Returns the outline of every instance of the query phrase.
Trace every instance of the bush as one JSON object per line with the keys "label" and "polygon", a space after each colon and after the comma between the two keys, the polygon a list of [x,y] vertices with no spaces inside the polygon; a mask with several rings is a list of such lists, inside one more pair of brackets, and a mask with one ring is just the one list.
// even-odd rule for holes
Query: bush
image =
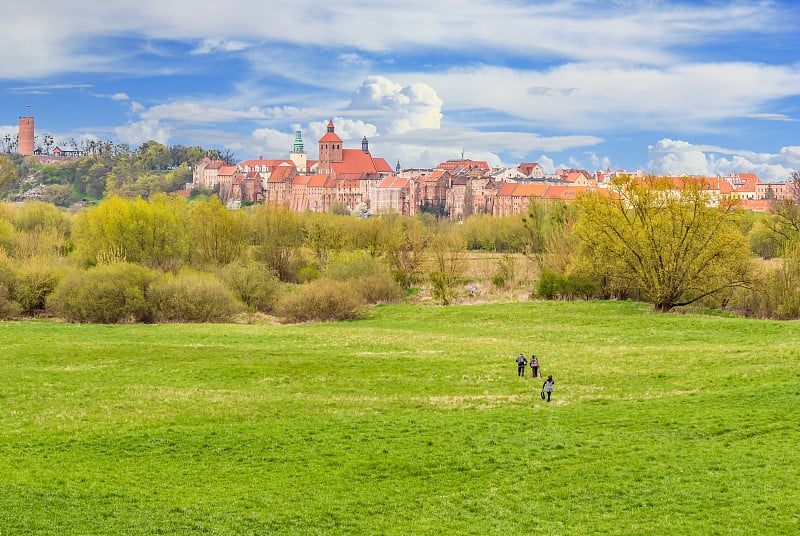
{"label": "bush", "polygon": [[502,289],[515,285],[516,275],[516,268],[514,258],[508,254],[504,254],[497,262],[497,272],[491,279],[493,285],[498,288]]}
{"label": "bush", "polygon": [[351,284],[361,295],[367,303],[372,304],[397,302],[402,296],[404,292],[399,283],[388,273],[382,274],[373,274],[367,275],[351,280]]}
{"label": "bush", "polygon": [[63,274],[61,270],[47,263],[34,260],[26,266],[18,270],[17,275],[16,287],[11,297],[21,305],[23,314],[31,316],[35,316],[44,312],[47,300],[59,284]]}
{"label": "bush", "polygon": [[48,301],[48,309],[51,313],[73,322],[105,323],[147,322],[152,320],[152,312],[145,295],[149,285],[159,277],[159,273],[142,266],[128,263],[119,263],[110,265],[103,265],[84,271],[76,271],[66,277],[58,287]]}
{"label": "bush", "polygon": [[250,310],[268,313],[273,311],[281,291],[281,283],[276,272],[264,263],[258,262],[249,262],[245,264],[241,263],[231,264],[223,273],[223,278],[239,300],[247,306]]}
{"label": "bush", "polygon": [[325,274],[328,278],[340,281],[344,281],[370,275],[385,274],[390,274],[389,268],[376,258],[363,251],[352,251],[338,254],[332,257],[327,264]]}
{"label": "bush", "polygon": [[549,270],[543,270],[536,290],[537,296],[547,299],[565,299],[570,300],[578,298],[588,299],[599,296],[600,288],[600,284],[596,279],[588,275],[580,274],[572,274],[565,276]]}
{"label": "bush", "polygon": [[176,275],[166,275],[149,287],[147,295],[154,312],[154,320],[164,322],[220,322],[232,320],[233,316],[243,310],[242,303],[238,301],[231,290],[214,274],[183,271]]}
{"label": "bush", "polygon": [[563,276],[552,271],[548,270],[543,270],[538,281],[536,291],[536,296],[546,299],[554,299],[559,296],[563,287]]}
{"label": "bush", "polygon": [[790,242],[786,248],[786,253],[783,258],[767,265],[763,266],[760,281],[755,287],[741,291],[732,301],[731,305],[745,314],[751,316],[781,319],[800,319],[800,246]]}
{"label": "bush", "polygon": [[0,285],[0,320],[7,320],[16,318],[20,316],[22,311],[22,307],[17,302],[10,299],[6,288]]}
{"label": "bush", "polygon": [[278,303],[276,307],[277,314],[286,321],[290,322],[319,321],[334,321],[360,318],[365,301],[361,294],[349,283],[325,279],[319,279],[298,287],[296,292],[285,295]]}

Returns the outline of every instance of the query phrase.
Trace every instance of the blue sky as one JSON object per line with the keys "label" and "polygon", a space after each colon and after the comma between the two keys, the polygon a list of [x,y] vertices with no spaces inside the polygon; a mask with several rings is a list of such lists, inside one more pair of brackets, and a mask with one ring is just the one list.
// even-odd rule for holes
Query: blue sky
{"label": "blue sky", "polygon": [[404,167],[428,167],[461,155],[497,166],[536,161],[550,171],[558,167],[640,169],[654,173],[708,174],[752,171],[767,180],[781,180],[800,167],[800,7],[796,1],[572,1],[454,0],[386,2],[348,1],[324,3],[309,1],[110,0],[106,3],[41,1],[5,6],[0,51],[0,135],[16,133],[18,116],[35,115],[37,134],[52,133],[57,142],[94,138],[137,145],[151,138],[163,143],[229,148],[240,158],[288,158],[297,127],[301,129],[309,158],[317,158],[317,142],[330,118],[347,147],[357,148],[366,134],[372,154]]}

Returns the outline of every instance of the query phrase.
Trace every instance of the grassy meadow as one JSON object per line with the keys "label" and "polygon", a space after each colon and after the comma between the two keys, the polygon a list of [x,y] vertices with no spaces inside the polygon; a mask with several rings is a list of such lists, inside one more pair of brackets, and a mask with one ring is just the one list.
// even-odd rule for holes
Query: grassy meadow
{"label": "grassy meadow", "polygon": [[[0,323],[0,535],[211,534],[386,535],[779,534],[800,534],[800,323],[701,315],[657,314],[645,304],[529,302],[442,307],[407,305],[380,306],[362,321],[299,325],[77,325],[45,321]],[[556,389],[550,404],[539,399],[541,380],[517,378],[514,357],[520,352],[539,355],[544,373],[555,375]]]}

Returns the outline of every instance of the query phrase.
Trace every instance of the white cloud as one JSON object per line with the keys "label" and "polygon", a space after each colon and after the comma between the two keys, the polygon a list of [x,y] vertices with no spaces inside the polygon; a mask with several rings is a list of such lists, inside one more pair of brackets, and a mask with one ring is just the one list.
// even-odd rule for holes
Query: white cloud
{"label": "white cloud", "polygon": [[544,155],[542,155],[535,161],[539,163],[542,167],[545,173],[553,173],[555,170],[554,161],[550,158]]}
{"label": "white cloud", "polygon": [[590,163],[589,170],[598,170],[605,169],[611,167],[611,159],[607,156],[599,156],[593,152],[585,152],[588,158]]}
{"label": "white cloud", "polygon": [[[529,121],[531,125],[577,129],[598,129],[619,130],[629,128],[652,129],[656,124],[659,129],[674,129],[680,132],[706,130],[716,122],[738,119],[744,115],[763,114],[770,103],[786,98],[800,95],[800,65],[783,66],[739,62],[735,63],[686,64],[660,69],[599,63],[566,64],[546,70],[518,70],[493,66],[482,66],[474,68],[457,68],[438,74],[407,73],[395,77],[412,79],[424,76],[450,110],[491,110]],[[765,119],[775,119],[774,114],[769,114]]]}
{"label": "white cloud", "polygon": [[[336,117],[329,120],[313,122],[309,123],[304,134],[304,139],[312,139],[314,144],[322,137],[327,130],[328,121],[332,121],[337,135],[344,140],[351,140],[359,142],[363,136],[370,138],[375,136],[378,132],[376,126],[359,120],[353,120],[340,117]],[[354,144],[352,148],[356,148]]]}
{"label": "white cloud", "polygon": [[749,151],[738,151],[714,146],[696,145],[680,140],[662,139],[654,146],[649,146],[648,150],[650,158],[649,171],[659,174],[677,175],[681,174],[696,175],[723,175],[736,172],[757,174],[762,180],[777,181],[785,180],[800,163],[800,146],[782,147],[778,153],[757,153]]}
{"label": "white cloud", "polygon": [[199,101],[184,101],[168,104],[157,105],[139,113],[144,120],[173,120],[191,123],[204,123],[208,124],[228,122],[245,119],[263,119],[271,115],[269,111],[255,106],[245,109],[234,109],[212,105]]}
{"label": "white cloud", "polygon": [[124,143],[132,145],[139,145],[146,141],[153,140],[163,144],[167,144],[171,136],[171,131],[170,127],[166,126],[155,120],[145,120],[147,121],[133,122],[116,128],[115,132],[117,139]]}
{"label": "white cloud", "polygon": [[75,3],[67,11],[57,0],[40,0],[33,12],[27,4],[17,2],[4,6],[4,38],[0,43],[0,77],[34,78],[60,72],[129,69],[125,61],[114,61],[128,53],[123,48],[98,52],[96,46],[100,39],[119,36],[140,38],[152,43],[164,40],[197,43],[194,54],[242,51],[256,43],[352,50],[350,58],[384,54],[391,50],[414,53],[432,51],[471,50],[476,55],[491,57],[503,53],[535,59],[560,59],[579,62],[603,60],[648,65],[677,63],[681,46],[700,45],[739,33],[773,33],[793,29],[792,6],[781,3],[745,0],[707,6],[656,0],[651,2],[579,2],[579,10],[573,0],[497,3],[490,0],[441,0],[435,3],[424,0],[387,1],[378,3],[344,2],[321,5],[313,0],[298,0],[270,10],[268,25],[262,16],[253,16],[252,0],[198,1],[124,0],[103,3]]}
{"label": "white cloud", "polygon": [[413,83],[406,86],[402,86],[382,76],[369,76],[355,91],[351,99],[349,108],[353,110],[379,110],[388,112],[388,124],[383,127],[387,133],[403,133],[419,129],[438,129],[441,123],[442,115],[441,110],[443,102],[434,89],[423,83]]}
{"label": "white cloud", "polygon": [[234,40],[212,39],[205,39],[190,53],[194,55],[203,55],[218,52],[236,52],[244,50],[251,47],[253,44],[242,41]]}
{"label": "white cloud", "polygon": [[267,128],[262,128],[252,131],[246,147],[249,156],[245,156],[246,160],[258,156],[262,156],[267,159],[286,159],[293,146],[294,135]]}

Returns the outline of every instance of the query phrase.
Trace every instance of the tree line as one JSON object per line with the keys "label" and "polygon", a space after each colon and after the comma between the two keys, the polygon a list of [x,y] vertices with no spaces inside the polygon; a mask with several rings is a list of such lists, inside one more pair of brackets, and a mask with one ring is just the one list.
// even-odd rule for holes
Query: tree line
{"label": "tree line", "polygon": [[[741,211],[732,199],[711,203],[701,185],[688,181],[680,193],[655,176],[642,180],[620,177],[605,191],[588,193],[573,203],[532,200],[525,218],[475,215],[458,224],[426,213],[409,218],[394,214],[370,219],[334,214],[296,213],[280,207],[257,205],[229,211],[215,195],[189,199],[160,192],[146,199],[111,195],[72,214],[47,202],[0,203],[0,318],[51,316],[77,322],[132,322],[225,321],[265,314],[292,321],[358,318],[368,305],[410,299],[451,305],[471,296],[525,292],[535,299],[630,299],[650,303],[658,312],[689,307],[725,310],[760,317],[800,319],[800,197],[776,203],[767,215]],[[475,251],[488,252],[478,271],[469,269]]]}
{"label": "tree line", "polygon": [[[0,198],[8,200],[36,199],[66,207],[78,201],[95,201],[111,195],[147,199],[159,193],[170,193],[184,188],[192,178],[192,167],[204,157],[225,161],[231,164],[238,163],[235,154],[229,149],[205,149],[198,146],[166,145],[150,140],[134,148],[124,143],[103,142],[96,140],[84,140],[79,147],[85,156],[62,158],[41,159],[49,154],[49,150],[44,150],[41,155],[27,157],[10,152],[0,155]],[[45,139],[53,139],[48,134]]]}

